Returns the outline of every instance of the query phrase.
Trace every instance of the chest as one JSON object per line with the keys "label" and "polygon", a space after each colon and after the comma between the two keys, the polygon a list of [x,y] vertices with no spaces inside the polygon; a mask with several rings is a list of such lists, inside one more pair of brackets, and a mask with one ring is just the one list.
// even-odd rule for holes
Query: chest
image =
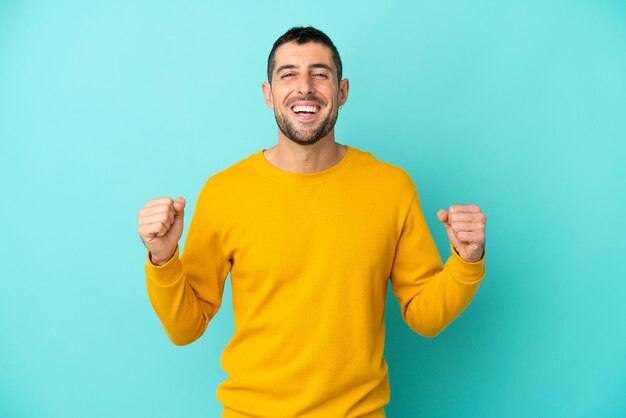
{"label": "chest", "polygon": [[313,268],[324,274],[334,269],[342,270],[357,265],[366,270],[377,269],[384,273],[389,267],[392,260],[402,215],[395,204],[379,194],[312,186],[273,189],[249,199],[242,196],[230,210],[231,216],[225,217],[221,223],[224,249],[233,262],[233,276],[243,277],[253,273],[278,272],[288,277],[296,277],[304,271]]}

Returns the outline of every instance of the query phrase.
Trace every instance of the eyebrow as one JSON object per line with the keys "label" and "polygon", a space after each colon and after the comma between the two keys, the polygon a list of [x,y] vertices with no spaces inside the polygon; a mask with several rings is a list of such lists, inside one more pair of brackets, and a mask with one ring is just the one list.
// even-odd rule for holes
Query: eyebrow
{"label": "eyebrow", "polygon": [[289,69],[293,69],[298,68],[295,65],[291,64],[287,65],[285,65],[281,66],[276,69],[276,72],[279,73],[282,71]]}
{"label": "eyebrow", "polygon": [[310,68],[318,68],[325,69],[331,72],[334,70],[329,66],[329,65],[321,63],[311,64]]}
{"label": "eyebrow", "polygon": [[[325,69],[331,72],[334,70],[328,65],[323,63],[314,63],[309,66],[309,68],[318,68]],[[285,70],[291,69],[295,69],[299,68],[296,65],[292,64],[286,64],[288,65],[283,65],[277,68],[276,71],[278,73]]]}

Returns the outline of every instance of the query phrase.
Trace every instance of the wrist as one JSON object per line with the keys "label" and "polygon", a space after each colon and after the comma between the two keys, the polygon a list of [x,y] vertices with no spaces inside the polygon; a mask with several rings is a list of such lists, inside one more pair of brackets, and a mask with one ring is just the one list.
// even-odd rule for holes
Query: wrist
{"label": "wrist", "polygon": [[467,263],[477,263],[483,260],[485,256],[485,251],[484,246],[482,249],[480,253],[480,255],[475,254],[469,254],[466,252],[460,253],[452,244],[451,247],[454,253],[462,260]]}
{"label": "wrist", "polygon": [[175,252],[175,250],[172,254],[167,257],[159,256],[155,255],[150,252],[149,254],[149,258],[151,263],[156,266],[161,266],[167,263],[173,256]]}

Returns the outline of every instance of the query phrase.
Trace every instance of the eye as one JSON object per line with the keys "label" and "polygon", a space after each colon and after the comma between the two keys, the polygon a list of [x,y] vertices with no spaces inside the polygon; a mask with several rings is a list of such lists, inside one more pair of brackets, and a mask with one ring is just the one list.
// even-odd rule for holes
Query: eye
{"label": "eye", "polygon": [[292,77],[296,74],[292,73],[286,73],[280,76],[282,77],[279,78],[283,79]]}
{"label": "eye", "polygon": [[324,73],[316,73],[312,75],[315,76],[313,77],[324,79],[328,79],[328,75]]}

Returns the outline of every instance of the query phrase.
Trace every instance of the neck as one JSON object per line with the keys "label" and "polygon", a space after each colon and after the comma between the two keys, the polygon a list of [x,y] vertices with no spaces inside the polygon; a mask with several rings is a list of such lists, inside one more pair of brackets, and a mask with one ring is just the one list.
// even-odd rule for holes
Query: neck
{"label": "neck", "polygon": [[339,144],[335,142],[334,133],[332,130],[328,135],[314,144],[308,145],[300,145],[292,141],[279,132],[279,140],[277,145],[265,151],[264,155],[268,162],[279,169],[290,172],[304,174],[322,171],[332,167],[338,163],[343,157],[347,149],[345,145]]}

